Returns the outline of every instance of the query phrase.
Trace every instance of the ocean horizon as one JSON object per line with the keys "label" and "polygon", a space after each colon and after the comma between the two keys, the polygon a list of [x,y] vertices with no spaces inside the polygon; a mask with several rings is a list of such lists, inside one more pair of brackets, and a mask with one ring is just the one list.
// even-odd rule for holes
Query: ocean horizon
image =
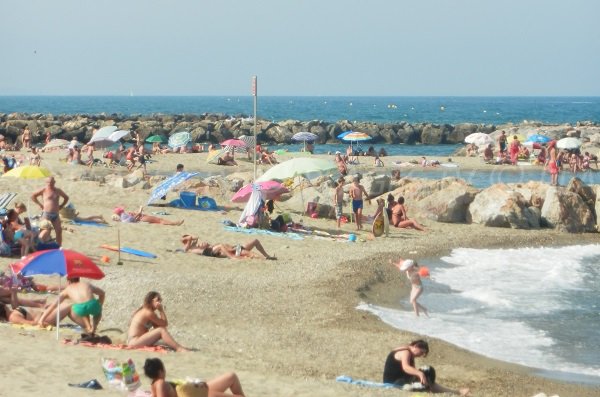
{"label": "ocean horizon", "polygon": [[[555,124],[569,123],[573,124],[582,121],[600,122],[600,97],[595,96],[300,96],[258,96],[258,118],[276,121],[292,119],[301,121],[318,120],[330,122],[345,120],[381,123],[396,123],[400,122],[450,124],[471,123],[496,125],[509,123],[536,122]],[[190,114],[219,113],[233,116],[242,115],[249,116],[253,114],[253,96],[94,96],[12,95],[0,97],[0,113],[100,114],[147,115],[159,113],[168,114]]]}

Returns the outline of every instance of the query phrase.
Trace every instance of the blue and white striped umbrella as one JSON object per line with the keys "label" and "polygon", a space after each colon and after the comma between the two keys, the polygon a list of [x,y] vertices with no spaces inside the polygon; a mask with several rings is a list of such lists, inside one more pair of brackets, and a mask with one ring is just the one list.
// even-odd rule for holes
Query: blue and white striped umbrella
{"label": "blue and white striped umbrella", "polygon": [[317,139],[318,137],[317,135],[309,132],[304,131],[296,133],[292,136],[292,140],[301,141],[313,141]]}
{"label": "blue and white striped umbrella", "polygon": [[168,178],[155,187],[152,192],[147,204],[148,205],[156,201],[165,196],[170,190],[184,182],[189,179],[199,174],[198,172],[179,172],[172,176],[173,177]]}
{"label": "blue and white striped umbrella", "polygon": [[185,146],[192,140],[192,138],[191,134],[187,131],[180,131],[182,132],[173,133],[175,134],[171,135],[168,141],[168,145],[173,149]]}

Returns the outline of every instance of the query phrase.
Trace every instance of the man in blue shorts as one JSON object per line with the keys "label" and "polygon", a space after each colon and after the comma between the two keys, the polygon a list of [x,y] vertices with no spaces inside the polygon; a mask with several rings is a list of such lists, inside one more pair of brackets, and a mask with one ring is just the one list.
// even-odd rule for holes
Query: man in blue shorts
{"label": "man in blue shorts", "polygon": [[355,219],[357,230],[362,230],[362,220],[363,196],[363,192],[366,197],[369,201],[369,196],[365,189],[363,185],[360,184],[360,179],[358,175],[353,178],[353,182],[349,190],[349,194],[352,199],[352,207]]}

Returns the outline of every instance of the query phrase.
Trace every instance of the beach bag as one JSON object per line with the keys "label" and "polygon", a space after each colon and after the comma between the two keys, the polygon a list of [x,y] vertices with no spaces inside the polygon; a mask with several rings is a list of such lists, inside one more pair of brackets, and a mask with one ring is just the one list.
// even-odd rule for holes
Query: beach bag
{"label": "beach bag", "polygon": [[125,362],[120,362],[119,360],[111,358],[102,358],[102,368],[105,376],[109,384],[109,386],[115,389],[133,391],[140,387],[141,382],[133,361],[130,359]]}

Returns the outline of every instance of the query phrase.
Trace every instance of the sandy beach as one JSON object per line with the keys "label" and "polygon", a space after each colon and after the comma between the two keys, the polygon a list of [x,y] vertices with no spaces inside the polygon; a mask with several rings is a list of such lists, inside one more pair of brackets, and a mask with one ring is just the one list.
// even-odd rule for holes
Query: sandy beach
{"label": "sandy beach", "polygon": [[[598,234],[569,234],[548,230],[514,230],[462,224],[445,224],[424,220],[427,232],[393,228],[389,237],[372,239],[367,231],[360,232],[356,243],[308,236],[301,241],[272,235],[255,236],[224,230],[222,220],[237,222],[243,205],[228,202],[231,193],[214,198],[224,211],[208,212],[148,206],[147,213],[165,211],[169,220],[185,219],[183,226],[109,223],[110,227],[101,228],[69,225],[63,236],[64,247],[86,253],[100,265],[107,277],[94,283],[108,292],[99,333],[109,335],[115,343],[125,343],[129,319],[149,290],[161,292],[174,338],[194,352],[166,354],[69,346],[56,341],[54,332],[18,328],[5,324],[0,325],[0,346],[2,350],[0,396],[96,396],[124,394],[113,390],[93,391],[67,386],[95,378],[107,388],[101,365],[102,357],[132,358],[140,370],[143,390],[151,388],[141,369],[146,358],[159,356],[165,362],[169,378],[199,377],[207,379],[226,371],[237,371],[247,396],[367,396],[416,395],[395,390],[367,389],[334,381],[341,374],[380,382],[385,358],[389,350],[419,337],[390,327],[371,314],[354,309],[361,301],[393,306],[409,292],[407,279],[387,262],[410,253],[413,258],[431,258],[447,254],[455,247],[532,247],[598,243]],[[600,388],[555,381],[534,375],[531,369],[479,356],[442,341],[428,338],[431,350],[429,356],[416,362],[435,366],[439,383],[453,388],[470,387],[473,396],[532,396],[540,392],[569,396],[599,396]],[[66,192],[82,216],[102,215],[108,220],[117,204],[133,211],[147,202],[151,189],[143,189],[141,184],[123,189],[101,183],[99,178],[112,172],[126,175],[126,169],[85,168],[60,162],[61,153],[44,153],[42,163],[54,173],[58,186]],[[212,243],[238,244],[257,236],[270,254],[278,257],[278,261],[218,259],[176,252],[181,234],[189,232]],[[147,168],[151,174],[171,175],[179,162],[188,170],[222,175],[235,169],[205,163],[206,153],[156,156]],[[33,190],[42,186],[44,180],[18,180],[0,177],[0,191],[19,193],[15,200],[28,204],[30,217],[39,213],[27,200]],[[100,248],[101,244],[116,244],[119,230],[121,244],[157,254],[157,260],[121,254],[122,266],[117,266],[117,253]],[[365,159],[363,166],[350,171],[390,172],[393,163],[414,158],[386,158],[385,168],[372,168],[372,159]],[[471,171],[493,166],[482,164],[481,158],[452,158],[461,170]],[[335,220],[304,218],[304,224],[335,233]],[[239,171],[251,172],[252,164],[240,160]],[[78,337],[71,329],[62,331],[61,337]],[[365,214],[375,213],[375,203],[365,206]],[[3,269],[15,259],[0,258]],[[287,208],[285,203],[278,204],[280,208],[297,212],[300,208]],[[342,231],[353,232],[353,225],[346,224]],[[101,256],[109,256],[110,263],[101,263]],[[47,277],[43,281],[56,284],[56,278]],[[414,172],[430,172],[415,166]],[[259,174],[268,167],[260,165]]]}

